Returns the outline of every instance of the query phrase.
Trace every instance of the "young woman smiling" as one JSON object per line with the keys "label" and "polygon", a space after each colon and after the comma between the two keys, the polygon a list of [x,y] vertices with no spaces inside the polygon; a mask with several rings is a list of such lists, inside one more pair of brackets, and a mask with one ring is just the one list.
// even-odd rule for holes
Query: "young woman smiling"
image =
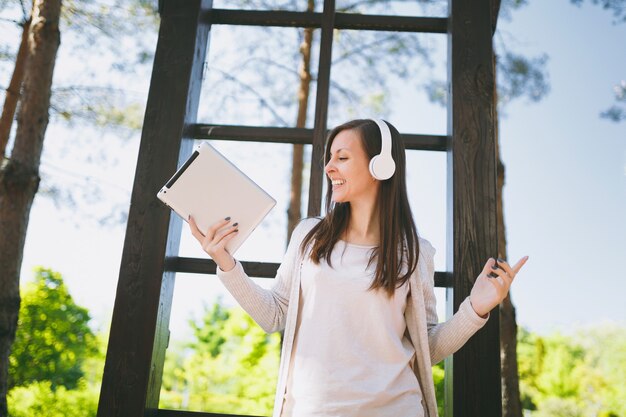
{"label": "young woman smiling", "polygon": [[237,232],[236,219],[224,219],[202,232],[190,218],[191,232],[218,265],[218,277],[241,305],[262,328],[269,332],[285,330],[273,417],[367,417],[389,416],[435,417],[437,410],[431,367],[460,348],[488,319],[488,313],[504,299],[514,278],[529,257],[524,257],[512,268],[503,260],[488,259],[470,294],[453,317],[443,323],[438,322],[434,292],[434,249],[428,241],[418,236],[407,197],[405,151],[399,132],[387,121],[363,119],[350,121],[333,129],[328,136],[325,155],[328,188],[325,217],[304,219],[293,232],[285,257],[278,270],[274,287],[268,290],[261,288],[248,277],[240,264],[223,247]]}

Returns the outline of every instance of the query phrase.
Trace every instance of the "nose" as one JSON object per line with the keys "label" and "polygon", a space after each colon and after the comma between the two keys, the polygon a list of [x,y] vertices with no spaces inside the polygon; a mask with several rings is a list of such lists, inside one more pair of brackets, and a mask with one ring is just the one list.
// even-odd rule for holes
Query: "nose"
{"label": "nose", "polygon": [[329,175],[330,172],[334,170],[334,165],[333,167],[332,161],[328,161],[326,164],[324,169],[327,175]]}

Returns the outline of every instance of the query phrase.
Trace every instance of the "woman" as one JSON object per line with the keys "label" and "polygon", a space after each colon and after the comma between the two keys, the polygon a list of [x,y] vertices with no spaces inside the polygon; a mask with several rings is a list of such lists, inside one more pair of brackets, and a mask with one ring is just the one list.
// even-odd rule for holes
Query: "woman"
{"label": "woman", "polygon": [[428,241],[418,236],[409,205],[405,177],[405,150],[398,131],[389,123],[379,120],[354,120],[332,129],[327,140],[325,155],[328,190],[326,201],[327,215],[321,219],[305,219],[295,228],[272,290],[263,289],[248,278],[241,266],[223,247],[237,232],[236,219],[225,218],[202,233],[191,217],[189,224],[194,236],[218,266],[218,277],[246,311],[267,332],[285,330],[273,417],[352,416],[435,417],[437,410],[431,367],[460,348],[487,321],[489,311],[500,303],[506,295],[513,279],[529,257],[524,257],[513,267],[491,258],[487,261],[470,294],[453,317],[444,323],[438,323],[434,290],[434,249]]}

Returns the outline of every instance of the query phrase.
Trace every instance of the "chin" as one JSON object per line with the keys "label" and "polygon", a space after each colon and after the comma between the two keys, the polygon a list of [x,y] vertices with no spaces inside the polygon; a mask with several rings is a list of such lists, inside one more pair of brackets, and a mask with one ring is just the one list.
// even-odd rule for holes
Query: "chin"
{"label": "chin", "polygon": [[343,201],[342,202],[339,198],[339,200],[335,198],[331,198],[331,201],[334,203],[342,203]]}
{"label": "chin", "polygon": [[344,203],[348,201],[345,197],[339,196],[332,195],[331,200],[335,203]]}

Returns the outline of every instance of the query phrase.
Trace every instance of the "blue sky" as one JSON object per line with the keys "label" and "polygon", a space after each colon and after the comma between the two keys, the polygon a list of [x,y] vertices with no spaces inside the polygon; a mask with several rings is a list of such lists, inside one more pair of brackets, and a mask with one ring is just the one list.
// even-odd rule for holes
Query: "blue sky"
{"label": "blue sky", "polygon": [[551,93],[538,104],[513,103],[507,110],[508,117],[501,119],[502,153],[507,169],[505,208],[510,254],[529,253],[530,259],[513,292],[520,323],[540,330],[612,320],[626,322],[626,308],[619,295],[625,288],[626,273],[617,265],[626,253],[626,124],[614,124],[598,117],[598,113],[607,108],[612,101],[612,86],[626,78],[626,55],[623,45],[626,34],[626,25],[614,26],[608,13],[593,7],[575,8],[564,1],[533,2],[503,26],[517,36],[530,51],[545,51],[549,56]]}
{"label": "blue sky", "polygon": [[[579,326],[614,321],[626,326],[626,308],[621,299],[626,287],[626,274],[619,263],[626,252],[626,123],[616,124],[599,118],[599,113],[613,102],[613,85],[626,78],[626,54],[622,45],[626,35],[626,24],[615,26],[609,13],[593,6],[575,7],[565,0],[547,2],[531,1],[529,5],[514,14],[511,22],[500,20],[499,27],[509,44],[532,55],[549,54],[550,92],[539,104],[522,100],[508,104],[500,121],[502,159],[506,165],[505,206],[509,259],[513,262],[525,255],[531,257],[513,286],[513,300],[517,307],[518,323],[535,331],[546,332],[556,329],[569,331]],[[54,206],[50,200],[38,196],[32,210],[22,269],[24,280],[28,280],[34,265],[43,265],[60,271],[78,302],[90,308],[98,327],[107,327],[114,300],[125,229],[121,227],[102,227],[89,220],[93,207],[78,210],[71,220],[67,212]],[[91,164],[83,150],[59,139],[69,133],[64,126],[50,126],[45,146],[43,172],[69,184],[83,176],[102,183],[116,203],[128,204],[139,140],[126,141],[122,146],[108,148],[106,157],[118,161],[105,174]],[[436,266],[441,271],[445,264],[445,154],[412,153],[409,157],[413,207],[420,233],[437,247]],[[218,295],[227,303],[233,302],[214,278],[198,276],[185,276],[177,280],[172,318],[172,330],[175,337],[184,337],[185,320],[197,314],[203,302],[209,303]],[[387,118],[402,131],[413,133],[445,133],[445,112],[421,99],[413,99],[401,90],[391,98]],[[240,258],[279,261],[283,246],[278,244],[268,249],[267,241],[281,241],[283,207],[278,207],[241,250]],[[284,164],[266,173],[243,158],[240,162],[249,175],[270,191],[285,195],[284,181],[275,178],[286,178],[288,167]],[[185,256],[203,256],[192,240],[184,235],[181,251]],[[69,52],[62,49],[58,68],[76,64]],[[285,154],[286,148],[256,148],[264,156]],[[220,144],[225,154],[235,160],[241,157],[231,144]],[[103,137],[84,138],[85,147],[96,149]],[[132,87],[145,92],[148,78]]]}

